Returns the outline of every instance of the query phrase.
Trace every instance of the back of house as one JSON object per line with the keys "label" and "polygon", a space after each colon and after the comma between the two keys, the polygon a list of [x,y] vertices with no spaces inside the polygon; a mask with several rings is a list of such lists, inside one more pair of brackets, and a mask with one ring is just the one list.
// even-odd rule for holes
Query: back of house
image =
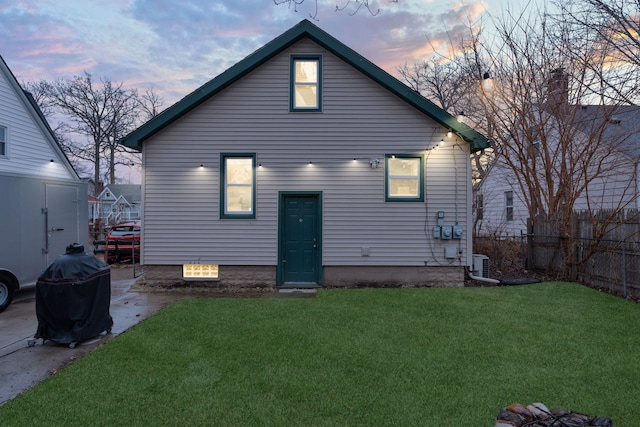
{"label": "back of house", "polygon": [[279,288],[329,286],[461,286],[465,267],[471,263],[471,176],[469,153],[487,147],[488,141],[308,21],[303,21],[124,138],[122,143],[143,152],[142,258],[149,283],[176,283],[190,280],[209,281],[216,286],[274,286]]}

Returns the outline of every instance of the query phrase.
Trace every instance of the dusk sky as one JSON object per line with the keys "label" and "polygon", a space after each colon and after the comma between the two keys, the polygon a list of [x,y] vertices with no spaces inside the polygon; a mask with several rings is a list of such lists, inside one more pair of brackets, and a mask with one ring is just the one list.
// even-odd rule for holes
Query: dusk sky
{"label": "dusk sky", "polygon": [[[229,0],[225,1],[185,0],[115,0],[105,1],[83,0],[0,0],[0,54],[20,82],[69,78],[87,71],[97,78],[105,77],[115,82],[122,82],[128,87],[143,90],[152,88],[163,97],[166,108],[305,18],[309,19],[333,36],[390,73],[396,75],[396,67],[406,63],[411,64],[427,59],[435,47],[444,53],[449,36],[466,31],[466,22],[490,24],[492,16],[502,16],[506,6],[528,2],[501,0],[468,1],[428,0],[370,0],[371,7],[382,10],[374,17],[364,10],[352,15],[356,2],[344,0],[318,0],[318,11],[315,21],[309,16],[315,12],[315,1],[307,0],[295,10],[286,4],[276,5],[273,0]],[[343,12],[335,12],[337,5],[348,5]]]}

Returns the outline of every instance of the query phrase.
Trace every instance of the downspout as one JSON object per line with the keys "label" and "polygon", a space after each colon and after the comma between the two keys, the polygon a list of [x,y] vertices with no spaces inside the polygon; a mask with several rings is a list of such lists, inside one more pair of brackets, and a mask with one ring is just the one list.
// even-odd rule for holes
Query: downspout
{"label": "downspout", "polygon": [[501,282],[500,280],[482,277],[475,276],[473,275],[469,266],[466,267],[467,273],[470,279],[483,282],[495,284],[500,284]]}

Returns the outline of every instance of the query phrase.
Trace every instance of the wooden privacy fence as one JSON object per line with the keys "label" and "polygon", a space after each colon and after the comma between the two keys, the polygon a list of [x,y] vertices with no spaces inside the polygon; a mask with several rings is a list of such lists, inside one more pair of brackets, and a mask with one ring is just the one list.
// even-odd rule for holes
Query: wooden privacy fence
{"label": "wooden privacy fence", "polygon": [[[604,211],[593,217],[587,212],[575,212],[571,220],[570,235],[558,236],[558,219],[539,215],[530,224],[527,236],[528,250],[528,268],[545,271],[561,279],[576,281],[595,288],[602,288],[625,297],[640,298],[640,211],[633,209],[614,214]],[[604,226],[606,231],[602,236],[594,236],[594,231]]]}

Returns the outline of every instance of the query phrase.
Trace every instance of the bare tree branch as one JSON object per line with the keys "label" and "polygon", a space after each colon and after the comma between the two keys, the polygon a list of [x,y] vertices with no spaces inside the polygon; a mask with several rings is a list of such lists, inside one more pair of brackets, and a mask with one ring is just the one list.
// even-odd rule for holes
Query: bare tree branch
{"label": "bare tree branch", "polygon": [[[371,16],[375,16],[380,13],[380,8],[375,8],[371,6],[369,0],[338,0],[342,2],[342,6],[338,4],[334,7],[336,12],[347,10],[349,11],[348,13],[352,16],[356,14],[363,9],[367,11]],[[306,0],[273,0],[275,5],[280,5],[284,4],[291,8],[297,13],[299,6],[303,4]],[[309,17],[314,20],[318,20],[319,7],[318,6],[318,0],[307,0],[313,3],[314,12],[309,14]],[[398,3],[400,0],[385,0],[389,3]]]}
{"label": "bare tree branch", "polygon": [[77,170],[88,162],[93,165],[93,180],[100,183],[105,175],[110,183],[116,183],[116,165],[130,165],[135,158],[135,154],[117,142],[120,137],[124,136],[144,121],[159,113],[159,108],[162,104],[161,98],[152,90],[148,90],[140,97],[137,91],[124,88],[123,83],[115,83],[106,77],[97,82],[86,72],[82,75],[76,76],[70,80],[60,79],[53,82],[45,81],[27,84],[29,88],[35,93],[34,97],[40,106],[44,106],[44,114],[50,117],[62,117],[55,131],[60,143]]}

